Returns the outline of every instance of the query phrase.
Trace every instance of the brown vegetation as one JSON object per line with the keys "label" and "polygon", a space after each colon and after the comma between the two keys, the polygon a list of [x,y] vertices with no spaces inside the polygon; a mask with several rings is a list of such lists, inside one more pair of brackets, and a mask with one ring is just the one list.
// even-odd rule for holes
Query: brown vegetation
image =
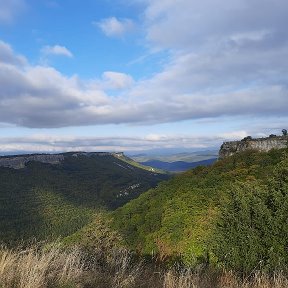
{"label": "brown vegetation", "polygon": [[122,249],[113,249],[105,255],[99,255],[99,251],[93,255],[79,250],[79,248],[63,249],[60,244],[56,243],[51,245],[33,246],[24,250],[13,250],[2,247],[0,250],[0,288],[7,288],[13,287],[18,288],[48,288],[52,287],[71,288],[97,288],[134,288],[138,287],[151,288],[268,288],[281,288],[288,287],[288,278],[281,272],[275,274],[269,277],[265,274],[255,273],[249,277],[242,279],[238,278],[231,272],[221,272],[207,268],[195,270],[184,269],[172,269],[168,270],[153,268],[152,264],[145,264],[134,257],[128,250]]}
{"label": "brown vegetation", "polygon": [[83,273],[83,265],[81,261],[80,252],[76,249],[69,251],[61,251],[59,244],[53,244],[52,246],[39,248],[37,245],[24,250],[13,250],[2,247],[0,251],[0,288],[13,287],[26,288],[59,287],[75,282],[78,277]]}

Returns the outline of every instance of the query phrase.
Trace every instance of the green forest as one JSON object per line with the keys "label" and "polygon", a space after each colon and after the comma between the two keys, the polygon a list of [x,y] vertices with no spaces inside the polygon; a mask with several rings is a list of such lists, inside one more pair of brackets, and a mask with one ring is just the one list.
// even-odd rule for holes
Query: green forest
{"label": "green forest", "polygon": [[272,150],[266,154],[252,150],[237,154],[217,162],[209,167],[199,167],[177,176],[166,182],[162,182],[154,189],[150,190],[113,212],[114,220],[114,227],[123,233],[128,245],[143,255],[156,254],[160,260],[172,263],[179,261],[187,266],[194,266],[200,263],[223,265],[230,269],[234,269],[240,272],[248,272],[259,266],[264,269],[272,269],[287,267],[288,227],[288,155],[286,150]]}

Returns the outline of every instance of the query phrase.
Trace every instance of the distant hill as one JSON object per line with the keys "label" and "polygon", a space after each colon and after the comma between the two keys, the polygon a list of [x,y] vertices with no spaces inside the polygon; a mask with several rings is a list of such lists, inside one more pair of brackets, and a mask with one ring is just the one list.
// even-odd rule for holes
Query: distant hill
{"label": "distant hill", "polygon": [[152,160],[144,162],[141,163],[141,164],[159,169],[164,170],[171,172],[183,172],[201,165],[205,166],[213,164],[217,159],[218,158],[213,158],[211,159],[193,162],[178,161],[172,162],[166,162],[158,160]]}
{"label": "distant hill", "polygon": [[170,152],[165,150],[161,151],[148,151],[145,153],[131,154],[130,157],[134,160],[138,162],[143,163],[148,161],[157,160],[164,162],[174,162],[181,161],[189,163],[218,158],[218,150],[214,149],[216,150],[207,150],[179,152],[175,153],[175,151]]}
{"label": "distant hill", "polygon": [[143,192],[156,185],[161,181],[169,178],[168,175],[157,173],[156,169],[142,166],[127,157],[122,153],[94,153],[72,152],[54,155],[44,154],[22,155],[0,157],[0,195],[0,240],[6,242],[29,238],[34,236],[39,239],[69,235],[90,221],[94,212],[103,207],[114,209],[137,197]]}

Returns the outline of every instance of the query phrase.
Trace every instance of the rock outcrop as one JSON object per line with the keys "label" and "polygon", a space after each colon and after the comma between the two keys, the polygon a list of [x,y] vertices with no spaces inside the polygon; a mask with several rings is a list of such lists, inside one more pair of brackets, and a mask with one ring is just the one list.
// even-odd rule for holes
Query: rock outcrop
{"label": "rock outcrop", "polygon": [[28,162],[35,161],[44,163],[55,164],[59,164],[64,158],[63,154],[35,154],[31,155],[22,155],[16,156],[0,157],[0,167],[7,167],[16,169],[20,169],[25,167]]}
{"label": "rock outcrop", "polygon": [[52,165],[58,164],[65,159],[68,155],[73,157],[86,156],[84,157],[101,156],[113,156],[118,158],[120,157],[124,157],[124,153],[122,152],[117,152],[113,153],[107,152],[67,152],[69,153],[53,154],[38,154],[26,155],[4,156],[0,157],[0,167],[6,167],[10,168],[19,169],[25,168],[25,167],[28,162],[35,161],[45,163],[54,164]]}
{"label": "rock outcrop", "polygon": [[109,156],[120,157],[124,157],[124,152],[75,152],[71,155],[74,157],[84,156],[88,157],[97,156]]}
{"label": "rock outcrop", "polygon": [[278,136],[276,137],[261,138],[253,139],[249,139],[238,141],[224,142],[221,146],[220,150],[219,151],[219,159],[223,159],[224,158],[232,155],[236,153],[244,151],[250,149],[266,152],[272,149],[279,149],[287,147],[288,143],[288,137],[286,136]]}

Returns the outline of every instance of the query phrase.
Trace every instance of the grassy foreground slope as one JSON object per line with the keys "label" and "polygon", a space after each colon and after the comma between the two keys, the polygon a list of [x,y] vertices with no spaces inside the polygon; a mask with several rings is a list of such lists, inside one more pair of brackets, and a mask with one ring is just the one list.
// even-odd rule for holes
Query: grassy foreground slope
{"label": "grassy foreground slope", "polygon": [[[209,262],[214,255],[211,251],[215,241],[215,233],[219,224],[218,222],[224,203],[226,203],[234,184],[251,183],[257,183],[257,188],[267,185],[276,166],[281,160],[283,150],[272,150],[266,154],[254,151],[246,151],[217,162],[210,167],[199,167],[177,176],[170,180],[159,184],[157,188],[149,190],[138,198],[128,203],[114,212],[114,224],[124,235],[131,247],[143,254],[157,253],[160,260],[171,260],[180,258],[187,264],[193,265],[200,262]],[[244,204],[239,206],[243,214],[250,213],[246,218],[253,217],[253,209],[246,212],[245,207],[250,207],[251,201],[244,198]],[[232,238],[236,244],[238,235],[234,234]],[[235,219],[236,231],[239,224]],[[230,229],[221,229],[226,233]],[[229,223],[221,227],[229,227]],[[258,223],[260,230],[264,228]],[[236,212],[234,218],[239,217]],[[238,208],[233,207],[233,211]]]}
{"label": "grassy foreground slope", "polygon": [[47,239],[69,235],[90,222],[95,212],[101,207],[113,209],[122,205],[148,189],[155,186],[160,181],[169,176],[141,169],[119,159],[111,154],[78,155],[74,157],[72,153],[64,153],[64,161],[56,165],[34,162],[29,162],[24,169],[0,168],[0,241],[7,243],[35,237],[39,239]]}

